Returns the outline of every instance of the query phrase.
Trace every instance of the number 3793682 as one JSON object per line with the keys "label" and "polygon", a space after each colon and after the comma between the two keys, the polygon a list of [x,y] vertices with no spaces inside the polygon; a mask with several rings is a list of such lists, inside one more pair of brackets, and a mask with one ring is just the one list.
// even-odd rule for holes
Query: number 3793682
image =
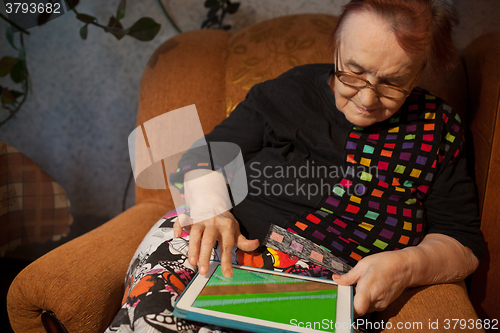
{"label": "number 3793682", "polygon": [[498,319],[492,319],[494,320],[486,319],[483,320],[479,319],[476,320],[472,319],[467,320],[465,319],[444,319],[444,329],[448,330],[449,329],[455,330],[472,329],[480,329],[482,328],[487,329],[498,330]]}
{"label": "number 3793682", "polygon": [[38,3],[12,2],[5,2],[6,13],[8,14],[29,13],[33,14],[37,13],[40,14],[44,13],[48,13],[61,14],[61,3],[49,3],[51,2],[43,3],[44,2]]}

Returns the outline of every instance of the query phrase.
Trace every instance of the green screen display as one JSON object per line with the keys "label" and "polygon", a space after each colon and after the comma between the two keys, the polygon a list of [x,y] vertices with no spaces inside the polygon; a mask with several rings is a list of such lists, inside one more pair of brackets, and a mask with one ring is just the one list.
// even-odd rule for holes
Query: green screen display
{"label": "green screen display", "polygon": [[337,285],[297,279],[259,272],[233,268],[233,277],[225,278],[222,273],[219,265],[195,301],[193,307],[270,321],[290,325],[303,327],[330,332],[335,332],[335,326],[337,295]]}

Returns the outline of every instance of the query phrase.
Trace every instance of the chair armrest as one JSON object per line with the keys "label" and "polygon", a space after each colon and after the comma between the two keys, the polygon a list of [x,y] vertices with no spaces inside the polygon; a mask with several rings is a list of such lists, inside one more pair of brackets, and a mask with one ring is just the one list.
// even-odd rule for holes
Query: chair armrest
{"label": "chair armrest", "polygon": [[[443,332],[462,331],[458,322],[455,329],[453,319],[466,319],[469,326],[469,319],[474,320],[474,325],[478,318],[470,301],[463,281],[458,283],[442,284],[412,288],[408,289],[398,298],[384,311],[375,313],[372,317],[372,322],[384,323],[384,330],[376,330],[379,332],[420,332],[424,331]],[[467,332],[484,332],[484,329],[467,329]],[[398,324],[403,326],[399,329]],[[405,330],[404,324],[408,325]],[[450,328],[446,328],[449,323]],[[445,321],[449,318],[449,322]],[[390,325],[392,329],[387,326]]]}
{"label": "chair armrest", "polygon": [[41,318],[42,310],[52,311],[69,332],[103,332],[113,319],[119,309],[124,290],[124,279],[131,259],[141,241],[155,222],[168,211],[169,207],[157,203],[143,202],[131,208],[99,227],[53,250],[32,263],[17,276],[10,287],[7,298],[7,304],[11,325],[15,332],[44,332]]}

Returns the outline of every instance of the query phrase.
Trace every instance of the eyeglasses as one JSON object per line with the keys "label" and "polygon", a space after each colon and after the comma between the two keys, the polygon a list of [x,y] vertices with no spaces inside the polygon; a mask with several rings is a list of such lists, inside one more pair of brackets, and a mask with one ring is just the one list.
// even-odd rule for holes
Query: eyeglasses
{"label": "eyeglasses", "polygon": [[[398,99],[402,99],[411,94],[411,90],[406,90],[398,87],[387,85],[382,84],[378,84],[372,85],[368,80],[359,77],[347,72],[339,70],[338,64],[340,55],[339,48],[340,43],[338,43],[337,46],[336,62],[335,63],[336,68],[335,75],[338,79],[341,82],[345,85],[359,90],[366,88],[374,90],[377,95],[396,100]],[[418,81],[425,67],[425,62],[422,68],[416,78],[412,81],[411,86]]]}

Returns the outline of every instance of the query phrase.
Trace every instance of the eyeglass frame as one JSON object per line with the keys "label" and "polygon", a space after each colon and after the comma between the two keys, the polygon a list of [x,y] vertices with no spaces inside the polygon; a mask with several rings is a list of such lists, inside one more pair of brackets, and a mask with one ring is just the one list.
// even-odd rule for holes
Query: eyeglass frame
{"label": "eyeglass frame", "polygon": [[[347,86],[359,90],[366,88],[370,88],[379,96],[394,100],[399,100],[405,98],[410,95],[414,87],[414,83],[418,81],[426,66],[426,61],[423,65],[418,74],[411,82],[411,87],[409,90],[401,88],[394,86],[383,84],[373,84],[366,79],[360,77],[354,74],[339,70],[338,64],[340,56],[340,42],[338,42],[336,46],[335,72],[335,75],[339,81],[343,84]],[[377,89],[377,87],[385,87],[403,92],[404,96],[399,98],[386,96],[380,93]],[[355,78],[365,82],[367,84],[363,87],[356,87],[346,83],[339,79],[342,76],[347,76]]]}

